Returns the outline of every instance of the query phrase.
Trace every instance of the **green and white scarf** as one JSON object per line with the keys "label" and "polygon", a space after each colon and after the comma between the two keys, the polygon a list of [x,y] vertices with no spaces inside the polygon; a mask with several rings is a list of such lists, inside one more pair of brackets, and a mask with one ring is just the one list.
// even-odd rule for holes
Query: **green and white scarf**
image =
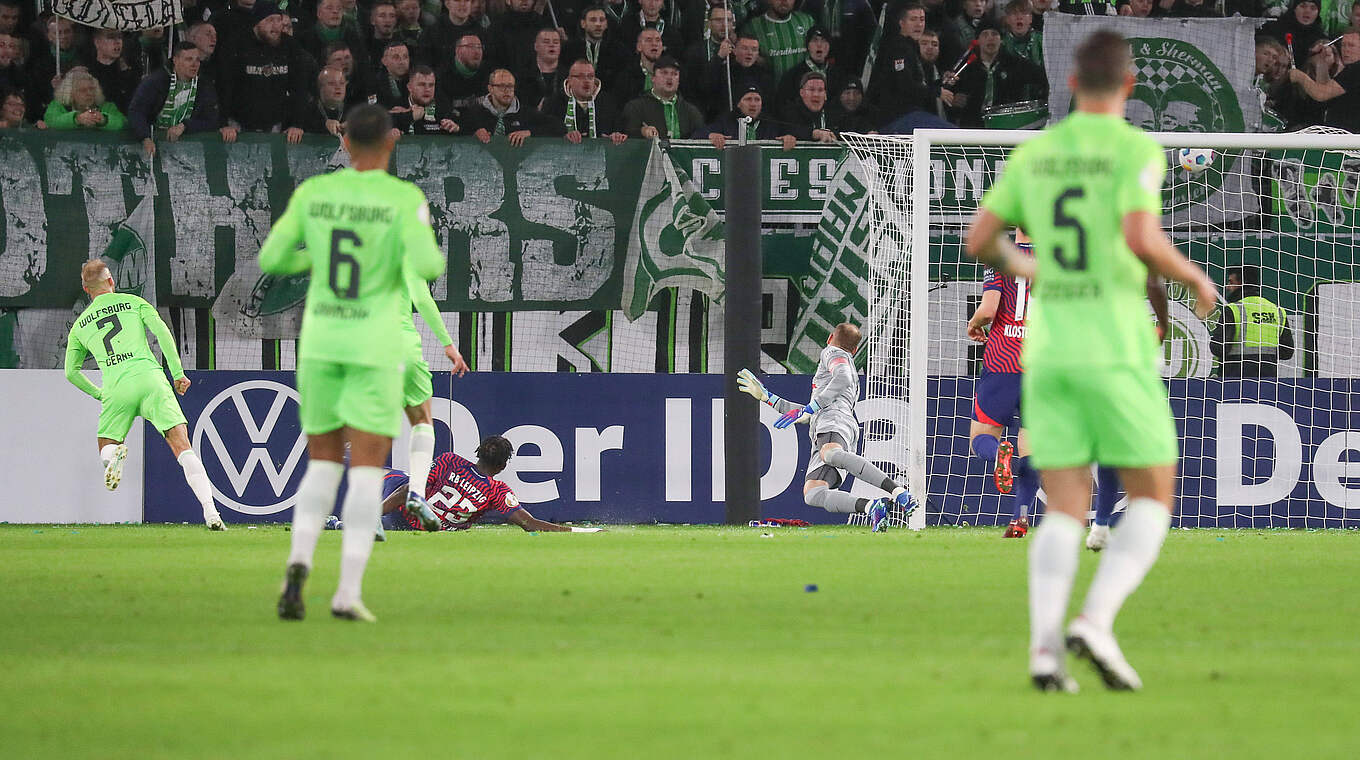
{"label": "green and white scarf", "polygon": [[175,74],[171,72],[168,93],[161,110],[156,120],[155,126],[159,128],[167,128],[175,126],[184,122],[192,112],[195,106],[197,89],[197,78],[186,81],[180,80]]}
{"label": "green and white scarf", "polygon": [[[567,132],[581,131],[585,137],[594,138],[598,137],[596,117],[596,105],[593,98],[589,101],[582,103],[578,101],[573,97],[568,97],[566,112],[564,118],[564,127]],[[587,109],[587,130],[578,130],[578,122],[576,113],[578,106]]]}
{"label": "green and white scarf", "polygon": [[758,139],[757,134],[758,128],[760,123],[758,119],[751,119],[745,123],[745,135],[744,139],[747,141],[753,141]]}
{"label": "green and white scarf", "polygon": [[667,129],[667,137],[671,139],[678,139],[681,137],[677,106],[678,96],[673,96],[668,100],[663,100],[654,93],[650,93],[663,107],[664,117]]}

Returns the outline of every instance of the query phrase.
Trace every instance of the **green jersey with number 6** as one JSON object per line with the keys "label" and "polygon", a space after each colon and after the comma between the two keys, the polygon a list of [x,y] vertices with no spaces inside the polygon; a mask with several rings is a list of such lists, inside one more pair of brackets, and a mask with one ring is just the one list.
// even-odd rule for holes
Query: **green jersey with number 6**
{"label": "green jersey with number 6", "polygon": [[283,216],[275,224],[259,254],[260,267],[265,273],[284,274],[312,271],[298,346],[298,358],[378,367],[399,366],[405,361],[406,345],[399,337],[403,320],[410,321],[411,302],[406,279],[408,273],[426,281],[440,274],[446,261],[434,238],[424,194],[418,187],[382,171],[345,169],[309,179],[297,187]]}
{"label": "green jersey with number 6", "polygon": [[1023,360],[1027,372],[1041,368],[1132,368],[1140,372],[1157,370],[1160,354],[1145,300],[1146,266],[1127,248],[1121,222],[1131,211],[1161,212],[1161,188],[1166,170],[1164,150],[1145,133],[1116,116],[1076,112],[1013,151],[1000,176],[981,204],[1009,224],[1019,225],[1032,239],[1037,272],[1028,318]]}

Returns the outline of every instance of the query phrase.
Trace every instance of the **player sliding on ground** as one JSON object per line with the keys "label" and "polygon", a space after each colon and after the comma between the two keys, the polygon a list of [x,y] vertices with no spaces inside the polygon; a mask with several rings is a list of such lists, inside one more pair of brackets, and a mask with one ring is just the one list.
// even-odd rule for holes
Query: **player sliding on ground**
{"label": "player sliding on ground", "polygon": [[[110,491],[118,487],[127,454],[126,437],[138,415],[147,420],[163,435],[201,507],[205,524],[212,530],[225,530],[225,526],[213,503],[211,485],[203,465],[189,444],[186,421],[174,394],[183,395],[189,387],[170,330],[151,304],[136,295],[116,293],[114,281],[104,261],[91,260],[82,265],[82,286],[92,301],[76,320],[69,333],[65,361],[65,376],[73,385],[102,403],[96,439],[105,471],[105,485]],[[96,387],[79,371],[87,354],[92,354],[103,373],[103,388]],[[175,383],[173,392],[145,337],[148,329],[155,336]]]}
{"label": "player sliding on ground", "polygon": [[[801,421],[809,421],[812,452],[805,477],[804,491],[805,503],[835,513],[866,513],[873,532],[887,529],[888,505],[897,505],[906,516],[916,506],[907,489],[890,478],[871,462],[854,452],[859,436],[859,425],[854,409],[859,396],[859,382],[852,358],[862,339],[857,325],[842,323],[833,330],[821,355],[812,383],[813,398],[804,406],[771,394],[748,369],[742,369],[736,378],[740,389],[783,414],[774,424],[779,430]],[[861,481],[887,492],[889,496],[871,500],[838,490],[844,479],[842,471],[847,471]]]}
{"label": "player sliding on ground", "polygon": [[493,511],[505,514],[505,520],[530,532],[602,532],[601,528],[569,527],[538,519],[522,507],[510,487],[494,477],[504,470],[513,453],[513,447],[509,440],[500,436],[489,436],[476,449],[477,462],[472,462],[451,452],[443,454],[435,460],[427,478],[422,501],[409,498],[410,477],[405,473],[393,470],[383,480],[382,524],[387,530],[464,530]]}
{"label": "player sliding on ground", "polygon": [[285,620],[304,617],[302,587],[311,567],[317,540],[345,472],[345,447],[349,444],[348,490],[341,510],[345,523],[339,584],[330,606],[336,618],[373,622],[376,618],[362,604],[361,586],[379,518],[384,464],[399,429],[403,402],[403,364],[408,358],[408,343],[402,340],[402,323],[412,308],[408,277],[433,280],[445,269],[445,259],[435,240],[424,195],[417,187],[386,172],[394,145],[389,114],[379,106],[361,105],[350,111],[342,141],[354,168],[310,178],[297,187],[283,216],[276,222],[259,254],[260,269],[269,274],[311,273],[298,346],[297,381],[302,429],[308,436],[309,465],[299,487],[292,529],[292,545],[277,613]]}
{"label": "player sliding on ground", "polygon": [[[1104,30],[1091,33],[1075,50],[1075,112],[1012,152],[1003,173],[986,195],[967,237],[967,253],[1013,276],[1032,278],[1038,289],[1027,320],[1023,386],[1024,419],[1047,496],[1047,512],[1029,551],[1030,671],[1034,685],[1043,690],[1077,690],[1065,667],[1064,646],[1092,663],[1109,689],[1141,689],[1140,678],[1124,657],[1111,629],[1117,612],[1155,562],[1172,519],[1177,440],[1168,397],[1160,377],[1157,338],[1148,318],[1144,295],[1148,270],[1187,285],[1196,296],[1196,313],[1205,318],[1214,307],[1217,292],[1207,276],[1180,253],[1160,228],[1161,190],[1166,170],[1163,148],[1123,120],[1125,102],[1134,85],[1129,44],[1121,35]],[[1080,615],[1068,626],[1064,643],[1062,624],[1077,567],[1084,520],[1091,503],[1090,463],[1096,461],[1117,467],[1130,499],[1124,518],[1111,535]],[[1034,258],[1024,257],[1002,233],[1010,225],[1021,225],[1033,240]]]}

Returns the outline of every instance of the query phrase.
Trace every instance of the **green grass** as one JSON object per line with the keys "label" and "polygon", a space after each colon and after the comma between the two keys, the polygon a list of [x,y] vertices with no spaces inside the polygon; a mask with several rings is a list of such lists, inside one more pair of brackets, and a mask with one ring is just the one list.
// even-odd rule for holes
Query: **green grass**
{"label": "green grass", "polygon": [[[459,534],[394,534],[375,549],[364,597],[381,621],[373,627],[331,620],[326,610],[336,577],[339,534],[324,534],[308,592],[309,620],[282,624],[273,612],[289,535],[278,526],[211,534],[198,527],[2,527],[0,547],[0,756],[16,758],[657,758],[1078,757],[1356,757],[1354,709],[1360,694],[1360,532],[1178,531],[1116,625],[1126,653],[1146,682],[1143,694],[1109,694],[1086,668],[1073,665],[1084,692],[1076,697],[1033,693],[1026,677],[1025,541],[1002,541],[998,530],[950,529],[870,535],[862,529],[774,530],[664,527],[619,528],[600,535],[530,534],[502,527]],[[1077,587],[1078,600],[1096,564],[1088,552]]]}

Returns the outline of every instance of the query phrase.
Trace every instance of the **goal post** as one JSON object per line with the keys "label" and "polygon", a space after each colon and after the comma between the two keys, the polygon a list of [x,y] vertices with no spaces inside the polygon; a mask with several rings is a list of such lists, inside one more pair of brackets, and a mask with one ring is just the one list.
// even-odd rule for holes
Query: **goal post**
{"label": "goal post", "polygon": [[[1277,377],[1227,378],[1215,352],[1232,351],[1215,331],[1231,311],[1224,305],[1206,321],[1193,316],[1184,287],[1168,286],[1172,322],[1162,365],[1181,439],[1177,525],[1184,527],[1360,527],[1360,326],[1360,136],[1320,130],[1289,134],[1148,133],[1168,151],[1169,172],[1163,191],[1163,225],[1176,244],[1209,274],[1223,292],[1229,270],[1248,272],[1250,290],[1279,307],[1295,347],[1290,357],[1281,349]],[[983,462],[968,450],[968,424],[982,347],[967,340],[964,328],[981,295],[982,266],[962,254],[962,235],[1011,149],[1041,132],[997,130],[919,130],[912,136],[844,135],[846,144],[861,163],[869,196],[869,317],[866,321],[867,408],[886,411],[865,422],[866,447],[880,446],[875,460],[891,459],[905,470],[912,492],[926,504],[913,518],[931,524],[1004,525],[1011,512],[1010,497],[998,493]],[[1180,168],[1175,151],[1183,147],[1216,151],[1208,169],[1193,172]]]}

